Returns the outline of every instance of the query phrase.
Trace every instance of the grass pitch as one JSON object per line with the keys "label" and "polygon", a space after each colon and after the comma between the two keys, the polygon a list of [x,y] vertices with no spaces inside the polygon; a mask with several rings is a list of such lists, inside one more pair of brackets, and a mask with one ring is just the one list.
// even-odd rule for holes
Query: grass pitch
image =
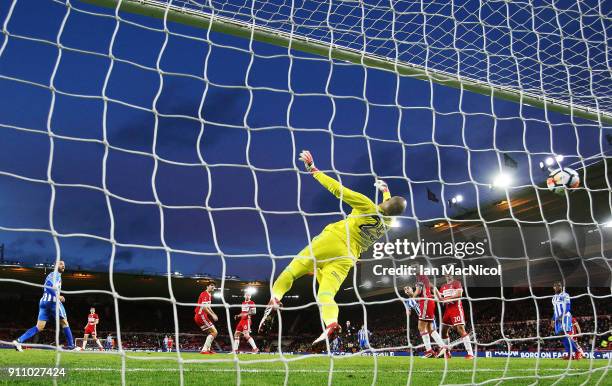
{"label": "grass pitch", "polygon": [[[184,385],[230,385],[239,382],[245,385],[282,385],[286,378],[289,385],[327,385],[331,368],[331,383],[335,385],[368,385],[374,383],[382,385],[406,385],[469,384],[485,382],[495,384],[502,378],[504,385],[552,384],[561,385],[594,384],[611,385],[611,363],[606,360],[563,361],[556,359],[526,359],[480,358],[473,362],[456,357],[449,361],[441,359],[424,359],[416,357],[381,357],[363,356],[341,357],[311,356],[286,356],[283,362],[278,355],[238,355],[220,354],[205,356],[195,353],[183,353],[182,370]],[[22,384],[51,385],[51,378],[28,378],[18,379],[6,376],[6,367],[54,367],[59,360],[58,366],[66,368],[66,377],[58,379],[58,384],[81,385],[113,385],[122,383],[122,365],[126,366],[123,375],[127,385],[175,385],[180,383],[181,371],[176,353],[127,353],[124,359],[116,353],[68,352],[57,353],[49,350],[27,350],[23,353],[7,350],[0,350],[0,366],[3,371],[0,380],[1,384]]]}

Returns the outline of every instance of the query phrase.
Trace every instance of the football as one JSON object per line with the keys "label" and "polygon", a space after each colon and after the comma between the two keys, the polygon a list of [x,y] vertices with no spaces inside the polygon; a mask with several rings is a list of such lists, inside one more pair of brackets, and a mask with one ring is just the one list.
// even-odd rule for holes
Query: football
{"label": "football", "polygon": [[548,189],[554,193],[562,195],[567,189],[574,189],[578,187],[580,183],[580,178],[577,172],[570,168],[565,167],[551,171],[549,176],[546,181]]}

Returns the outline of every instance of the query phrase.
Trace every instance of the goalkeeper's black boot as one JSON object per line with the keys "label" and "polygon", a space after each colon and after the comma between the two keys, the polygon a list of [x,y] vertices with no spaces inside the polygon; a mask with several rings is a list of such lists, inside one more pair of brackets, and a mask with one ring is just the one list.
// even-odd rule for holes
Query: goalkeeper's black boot
{"label": "goalkeeper's black boot", "polygon": [[283,304],[279,300],[275,298],[271,298],[265,310],[259,325],[258,332],[260,333],[268,326],[272,324],[273,318],[275,315],[271,313],[281,308]]}

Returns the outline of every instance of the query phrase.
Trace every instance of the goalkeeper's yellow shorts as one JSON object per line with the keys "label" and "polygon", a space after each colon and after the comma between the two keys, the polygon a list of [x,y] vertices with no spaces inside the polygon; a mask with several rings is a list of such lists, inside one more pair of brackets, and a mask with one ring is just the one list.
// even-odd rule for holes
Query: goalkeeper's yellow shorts
{"label": "goalkeeper's yellow shorts", "polygon": [[335,289],[334,294],[338,290],[356,260],[355,252],[351,251],[346,241],[329,231],[324,231],[314,238],[311,243],[302,250],[292,261],[286,269],[294,276],[294,280],[306,274],[314,274],[316,265],[316,271],[317,281],[321,284],[324,278],[332,279],[330,284],[334,284]]}
{"label": "goalkeeper's yellow shorts", "polygon": [[322,317],[326,325],[337,322],[339,310],[334,298],[356,260],[354,252],[350,250],[346,242],[332,232],[324,231],[313,239],[310,245],[305,248],[296,256],[275,281],[272,290],[272,295],[280,300],[291,287],[295,280],[307,274],[315,274],[319,285],[317,296],[317,300],[320,305]]}

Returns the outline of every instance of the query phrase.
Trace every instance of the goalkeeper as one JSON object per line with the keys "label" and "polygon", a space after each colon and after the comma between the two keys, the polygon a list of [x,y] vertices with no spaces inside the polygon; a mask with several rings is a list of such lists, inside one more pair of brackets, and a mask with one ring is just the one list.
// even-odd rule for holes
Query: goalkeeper
{"label": "goalkeeper", "polygon": [[402,214],[407,204],[405,199],[399,196],[391,197],[387,184],[379,180],[374,185],[383,193],[383,202],[378,206],[367,197],[342,186],[339,182],[315,168],[313,157],[309,151],[301,151],[300,159],[312,176],[337,197],[354,209],[346,219],[330,224],[299,253],[278,277],[273,285],[271,299],[265,311],[259,326],[260,332],[269,319],[270,313],[281,306],[280,300],[291,288],[294,281],[307,274],[316,274],[318,285],[317,299],[326,329],[312,344],[320,342],[327,338],[331,341],[341,328],[338,322],[339,309],[334,299],[337,292],[360,255],[385,234],[390,225],[391,217]]}

